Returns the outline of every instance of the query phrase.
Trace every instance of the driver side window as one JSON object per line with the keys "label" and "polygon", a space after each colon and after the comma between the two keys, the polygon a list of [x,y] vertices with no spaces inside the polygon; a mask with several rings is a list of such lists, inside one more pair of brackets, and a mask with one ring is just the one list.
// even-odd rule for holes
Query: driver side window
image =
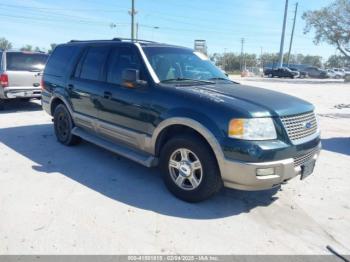
{"label": "driver side window", "polygon": [[128,47],[117,47],[112,50],[110,57],[108,61],[107,78],[107,82],[110,83],[120,85],[122,84],[122,74],[124,70],[129,69],[135,69],[140,70],[140,77],[143,81],[145,79],[140,60],[136,52],[132,48]]}

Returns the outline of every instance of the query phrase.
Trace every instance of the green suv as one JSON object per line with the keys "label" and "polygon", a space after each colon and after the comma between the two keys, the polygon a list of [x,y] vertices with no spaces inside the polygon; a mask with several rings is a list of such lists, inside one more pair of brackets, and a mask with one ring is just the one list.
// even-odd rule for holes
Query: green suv
{"label": "green suv", "polygon": [[130,159],[147,167],[159,166],[167,188],[178,198],[191,202],[201,201],[208,198],[220,190],[222,186],[244,190],[260,190],[273,188],[297,176],[304,178],[312,173],[321,147],[320,134],[312,104],[291,96],[259,88],[244,86],[232,81],[204,55],[187,48],[145,41],[131,41],[123,39],[98,41],[73,41],[57,46],[47,63],[43,77],[42,105],[46,112],[53,116],[55,133],[59,142],[66,145],[73,145],[83,139]]}

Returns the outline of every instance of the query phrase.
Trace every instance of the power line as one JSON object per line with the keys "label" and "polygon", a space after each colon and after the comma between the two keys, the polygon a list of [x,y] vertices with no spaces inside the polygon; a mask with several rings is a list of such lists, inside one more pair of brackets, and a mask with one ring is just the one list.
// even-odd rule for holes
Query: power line
{"label": "power line", "polygon": [[[192,16],[183,16],[171,14],[167,15],[167,13],[162,12],[152,11],[152,13],[150,13],[146,11],[145,14],[156,14],[158,19],[166,20],[167,21],[190,25],[197,26],[195,25],[202,26],[204,25],[200,23],[207,23],[212,25],[213,21],[207,19],[203,19],[203,17],[202,17],[196,21],[201,22],[199,23],[195,23],[183,21],[184,17],[186,19],[193,19],[196,17]],[[35,7],[23,5],[1,4],[0,5],[2,6],[10,8],[20,8],[23,14],[23,9],[32,10],[36,12],[45,11],[44,13],[48,13],[48,10],[55,11],[66,11],[68,10],[65,8],[41,7]],[[78,8],[71,8],[67,11],[82,11],[103,12],[113,13],[117,12],[124,13],[126,9],[127,8],[112,9],[106,10],[108,9],[100,9]],[[247,23],[235,23],[235,25],[247,25]],[[176,17],[181,18],[181,20],[173,19],[173,17]],[[62,15],[64,14],[52,13],[51,11],[51,14],[58,15]],[[217,28],[213,28],[214,31]],[[205,11],[207,10],[203,10],[201,11]],[[217,18],[215,21],[217,22]],[[225,24],[225,22],[222,23]],[[271,26],[268,27],[271,28]]]}
{"label": "power line", "polygon": [[83,8],[68,8],[70,9],[65,8],[61,8],[43,7],[37,7],[22,5],[3,4],[0,4],[0,6],[11,8],[29,9],[36,10],[43,10],[48,11],[46,10],[57,11],[82,11],[101,12],[112,13],[120,11],[120,12],[124,12],[129,9],[125,8],[115,9],[101,9]]}
{"label": "power line", "polygon": [[[179,31],[177,30],[192,32],[203,32],[207,33],[210,32],[217,33],[217,28],[208,28],[207,25],[205,29],[200,29],[197,27],[203,28],[203,24],[192,23],[178,20],[167,17],[164,17],[157,15],[157,18],[168,21],[175,22],[178,24],[185,24],[193,27],[191,28],[187,27],[187,29],[179,28],[174,28],[168,27],[169,30],[174,30]],[[33,7],[23,6],[24,7],[34,11],[35,12],[45,14],[45,17],[47,17],[48,11],[42,11],[45,10],[62,10],[64,9],[56,8],[49,8]],[[53,13],[51,12],[52,15],[57,16],[76,18],[81,19],[81,17],[77,16],[70,15],[58,13]],[[6,6],[10,6],[13,8],[18,8],[23,7],[18,5],[6,5],[0,4],[1,5]],[[212,24],[212,21],[203,19],[199,20],[204,23],[208,23]],[[269,31],[272,35],[272,33],[277,33],[277,29],[273,31],[269,25]],[[236,29],[235,33],[243,33],[245,30],[242,29],[242,31],[237,31]],[[238,23],[240,24],[235,23],[235,25],[246,25],[246,23]],[[115,12],[123,12],[125,11],[115,10]],[[93,10],[91,9],[79,9],[80,10]],[[263,33],[266,34],[266,28],[265,28]],[[257,29],[256,33],[257,33],[261,31]],[[165,29],[165,26],[161,28]],[[73,10],[78,10],[77,8]],[[107,23],[110,24],[110,22]],[[23,14],[23,9],[22,12]],[[244,27],[239,27],[242,28]]]}

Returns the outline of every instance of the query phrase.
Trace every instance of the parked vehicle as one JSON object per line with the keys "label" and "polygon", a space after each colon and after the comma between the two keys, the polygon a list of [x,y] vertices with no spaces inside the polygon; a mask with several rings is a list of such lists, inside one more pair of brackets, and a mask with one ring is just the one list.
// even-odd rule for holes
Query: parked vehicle
{"label": "parked vehicle", "polygon": [[328,69],[326,70],[329,77],[332,78],[339,79],[344,77],[344,74],[342,74],[331,69]]}
{"label": "parked vehicle", "polygon": [[35,52],[7,51],[0,51],[0,108],[2,110],[5,100],[16,99],[28,100],[32,98],[41,98],[41,77],[48,55],[43,53]]}
{"label": "parked vehicle", "polygon": [[345,82],[350,82],[350,68],[344,68],[345,74],[344,76]]}
{"label": "parked vehicle", "polygon": [[302,70],[296,68],[290,67],[288,67],[290,70],[299,72],[299,78],[306,78],[308,77],[308,73]]}
{"label": "parked vehicle", "polygon": [[345,74],[345,70],[343,69],[337,68],[333,68],[333,72],[334,70],[337,74],[338,75],[342,76],[339,78],[344,78],[346,73]]}
{"label": "parked vehicle", "polygon": [[312,78],[319,78],[323,79],[325,78],[329,78],[329,76],[326,70],[323,70],[316,67],[307,67],[303,69],[306,73],[307,72],[309,77]]}
{"label": "parked vehicle", "polygon": [[74,41],[57,46],[48,61],[43,78],[42,106],[47,113],[53,116],[54,130],[58,141],[66,146],[78,143],[81,138],[135,161],[147,167],[159,166],[166,186],[177,197],[185,201],[194,202],[207,199],[223,186],[245,190],[261,190],[275,187],[299,175],[303,179],[312,173],[321,145],[320,136],[313,105],[300,99],[284,94],[264,89],[240,85],[228,79],[223,72],[212,64],[207,57],[190,49],[158,43],[143,41],[134,42],[123,39],[116,39],[108,41]]}
{"label": "parked vehicle", "polygon": [[275,77],[284,78],[296,78],[300,76],[299,72],[290,70],[289,68],[283,67],[284,68],[266,69],[265,68],[264,74],[269,77],[271,78]]}

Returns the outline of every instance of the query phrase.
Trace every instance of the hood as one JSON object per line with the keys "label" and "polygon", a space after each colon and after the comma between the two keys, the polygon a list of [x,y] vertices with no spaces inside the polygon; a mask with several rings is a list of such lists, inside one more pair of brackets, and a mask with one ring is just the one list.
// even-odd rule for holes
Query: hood
{"label": "hood", "polygon": [[218,103],[224,104],[233,108],[233,109],[237,109],[238,106],[240,110],[245,110],[253,117],[276,116],[284,116],[297,114],[312,111],[314,110],[314,106],[308,102],[298,98],[282,93],[261,88],[237,84],[226,84],[228,83],[221,84],[219,83],[214,85],[189,86],[178,87],[176,88],[185,90],[185,92],[189,92],[211,100]]}

